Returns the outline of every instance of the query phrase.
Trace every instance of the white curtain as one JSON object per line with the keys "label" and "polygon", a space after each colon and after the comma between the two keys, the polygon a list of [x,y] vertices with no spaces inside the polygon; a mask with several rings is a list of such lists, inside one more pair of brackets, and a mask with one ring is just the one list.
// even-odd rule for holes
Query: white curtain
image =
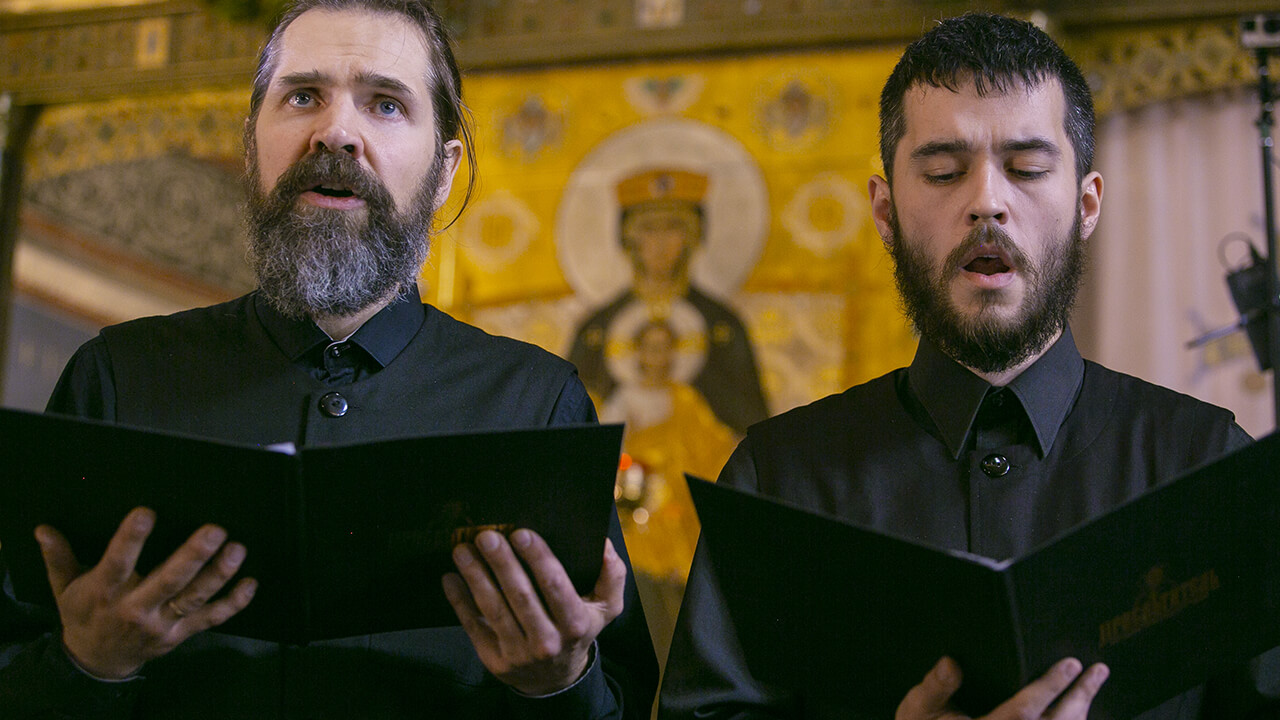
{"label": "white curtain", "polygon": [[[1245,232],[1265,254],[1264,216],[1256,91],[1236,90],[1162,103],[1100,120],[1095,167],[1104,175],[1103,217],[1091,243],[1091,266],[1073,326],[1087,358],[1233,410],[1242,426],[1257,438],[1275,428],[1270,372],[1261,375],[1242,333],[1198,350],[1186,349],[1186,342],[1209,329],[1228,324],[1237,318],[1224,279],[1226,271],[1219,257],[1219,244],[1229,233]],[[1248,256],[1243,244],[1228,245],[1232,262]]]}

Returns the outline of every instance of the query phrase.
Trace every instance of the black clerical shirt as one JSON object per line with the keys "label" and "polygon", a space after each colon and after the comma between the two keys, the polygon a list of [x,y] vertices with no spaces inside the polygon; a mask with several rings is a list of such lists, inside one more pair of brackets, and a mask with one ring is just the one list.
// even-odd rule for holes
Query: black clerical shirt
{"label": "black clerical shirt", "polygon": [[[111,326],[81,348],[68,365],[49,404],[50,411],[243,443],[317,445],[362,442],[397,436],[539,427],[595,422],[594,407],[571,365],[534,346],[485,333],[421,302],[396,302],[377,313],[348,339],[334,343],[308,319],[283,319],[256,292],[219,305]],[[204,631],[144,667],[143,676],[125,683],[99,683],[74,667],[58,642],[57,615],[0,594],[0,717],[205,718],[544,718],[647,719],[658,672],[645,622],[629,572],[624,611],[600,633],[594,661],[579,682],[558,694],[537,698],[520,696],[488,673],[461,627],[419,629],[287,646]],[[608,533],[626,563],[620,527],[614,519]]]}
{"label": "black clerical shirt", "polygon": [[[259,294],[254,299],[256,313],[268,335],[286,357],[325,385],[334,387],[363,380],[389,365],[408,344],[421,327],[425,318],[424,305],[417,301],[416,285],[413,290],[371,317],[349,338],[332,339],[311,320],[284,317]],[[414,298],[411,303],[403,298]]]}
{"label": "black clerical shirt", "polygon": [[[996,389],[924,340],[910,366],[753,426],[725,467],[718,481],[913,540],[1001,559],[1018,555],[1186,470],[1250,441],[1227,411],[1081,359],[1069,330],[1039,359],[1004,389]],[[850,717],[857,708],[814,708],[780,688],[764,688],[754,681],[737,648],[735,630],[724,613],[713,571],[702,551],[696,555],[669,658],[662,690],[661,718],[735,718],[768,716],[788,709],[808,717]],[[1199,692],[1168,704],[1146,718],[1198,718]]]}
{"label": "black clerical shirt", "polygon": [[[417,300],[416,287],[371,317],[349,338],[333,340],[309,318],[292,318],[282,315],[259,293],[248,296],[249,314],[256,319],[269,339],[290,362],[327,387],[336,387],[364,380],[386,367],[404,350],[422,327],[425,319],[425,306]],[[111,359],[102,338],[98,337],[88,342],[81,354],[82,362],[62,378],[49,403],[49,410],[95,418],[115,419],[117,398]]]}

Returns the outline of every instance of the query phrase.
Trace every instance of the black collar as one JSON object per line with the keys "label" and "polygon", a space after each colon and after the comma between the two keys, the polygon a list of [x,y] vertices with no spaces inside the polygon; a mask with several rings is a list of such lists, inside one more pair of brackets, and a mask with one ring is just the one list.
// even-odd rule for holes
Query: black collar
{"label": "black collar", "polygon": [[[980,406],[991,385],[946,355],[931,342],[922,339],[908,371],[908,384],[911,392],[930,417],[953,458],[958,459],[965,447]],[[1041,458],[1048,453],[1063,422],[1073,406],[1083,381],[1084,363],[1068,327],[1062,336],[1034,363],[1006,386],[1019,400],[1035,432]]]}
{"label": "black collar", "polygon": [[[405,292],[365,322],[347,341],[360,347],[384,369],[405,348],[420,329],[425,319],[425,312],[415,285],[409,292]],[[255,291],[253,306],[260,321],[267,333],[279,348],[291,361],[296,362],[320,346],[331,345],[334,341],[309,318],[288,318],[280,313]]]}

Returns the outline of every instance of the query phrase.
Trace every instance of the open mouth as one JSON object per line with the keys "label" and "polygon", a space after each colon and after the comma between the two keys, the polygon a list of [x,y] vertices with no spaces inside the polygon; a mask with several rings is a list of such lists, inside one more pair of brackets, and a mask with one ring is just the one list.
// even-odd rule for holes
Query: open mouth
{"label": "open mouth", "polygon": [[1008,272],[1012,269],[1006,261],[997,255],[982,255],[975,258],[963,267],[966,271],[985,275],[994,275]]}
{"label": "open mouth", "polygon": [[1002,241],[978,243],[971,247],[960,259],[959,265],[964,271],[985,276],[993,276],[1013,272],[1015,264],[1013,254],[1017,250],[1006,250]]}
{"label": "open mouth", "polygon": [[355,193],[348,188],[342,185],[330,184],[323,184],[311,188],[311,191],[327,197],[340,198],[345,198],[356,197]]}

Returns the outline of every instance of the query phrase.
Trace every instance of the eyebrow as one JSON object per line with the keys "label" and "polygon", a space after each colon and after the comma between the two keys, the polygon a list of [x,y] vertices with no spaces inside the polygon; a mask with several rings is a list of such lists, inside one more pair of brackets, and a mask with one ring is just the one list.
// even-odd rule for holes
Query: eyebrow
{"label": "eyebrow", "polygon": [[959,140],[947,140],[943,141],[931,141],[913,149],[910,155],[911,160],[925,159],[941,155],[954,155],[969,151],[970,147],[969,143]]}
{"label": "eyebrow", "polygon": [[[407,84],[393,77],[370,71],[361,71],[356,74],[354,79],[357,84],[411,97],[415,95],[412,89]],[[283,87],[320,86],[335,84],[332,75],[316,70],[291,73],[280,77],[277,82]]]}
{"label": "eyebrow", "polygon": [[[972,152],[971,144],[963,140],[940,140],[926,143],[914,149],[910,155],[910,160],[920,160],[942,155],[954,155]],[[1061,155],[1061,149],[1057,144],[1046,138],[1038,137],[1023,139],[1009,140],[1000,144],[999,149],[1002,153],[1041,152],[1057,157]]]}
{"label": "eyebrow", "polygon": [[1041,152],[1056,157],[1061,155],[1061,150],[1058,144],[1046,138],[1040,137],[1027,138],[1029,139],[1007,141],[1001,145],[1001,149],[1005,152]]}

